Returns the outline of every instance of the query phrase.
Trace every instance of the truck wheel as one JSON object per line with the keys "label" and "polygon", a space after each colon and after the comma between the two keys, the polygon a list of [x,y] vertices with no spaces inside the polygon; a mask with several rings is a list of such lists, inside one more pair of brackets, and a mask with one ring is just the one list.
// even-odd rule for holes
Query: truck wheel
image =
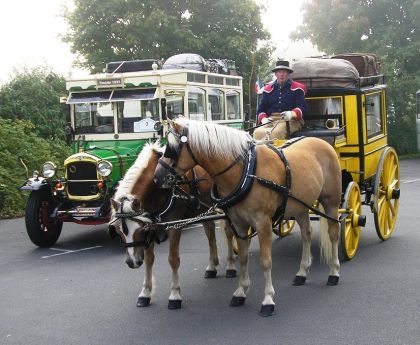
{"label": "truck wheel", "polygon": [[26,230],[31,241],[36,245],[42,247],[47,247],[53,245],[58,239],[61,233],[63,223],[51,217],[50,216],[56,205],[51,196],[47,191],[32,191],[26,203],[25,218]]}

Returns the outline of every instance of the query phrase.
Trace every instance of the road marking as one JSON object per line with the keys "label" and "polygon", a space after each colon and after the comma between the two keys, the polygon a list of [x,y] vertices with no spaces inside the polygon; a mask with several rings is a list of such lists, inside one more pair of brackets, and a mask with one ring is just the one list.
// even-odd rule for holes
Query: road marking
{"label": "road marking", "polygon": [[84,248],[77,250],[68,250],[53,248],[49,248],[49,249],[58,251],[62,251],[59,253],[50,255],[41,257],[43,259],[44,259],[57,256],[74,253],[84,251],[99,248],[104,246],[99,245],[99,246]]}
{"label": "road marking", "polygon": [[406,183],[411,183],[415,182],[420,181],[420,177],[419,179],[408,180],[404,180],[401,182],[405,184]]}

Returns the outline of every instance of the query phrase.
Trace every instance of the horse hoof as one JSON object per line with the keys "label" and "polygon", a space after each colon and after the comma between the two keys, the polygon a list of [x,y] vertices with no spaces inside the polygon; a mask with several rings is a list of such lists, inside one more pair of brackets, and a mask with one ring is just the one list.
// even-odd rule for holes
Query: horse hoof
{"label": "horse hoof", "polygon": [[149,297],[139,297],[137,303],[137,307],[146,307],[150,306],[150,304],[151,298]]}
{"label": "horse hoof", "polygon": [[306,279],[306,277],[302,276],[297,276],[299,275],[295,276],[293,283],[294,286],[300,286],[305,285]]}
{"label": "horse hoof", "polygon": [[211,278],[216,278],[217,274],[217,270],[206,270],[205,273],[204,278],[208,279]]}
{"label": "horse hoof", "polygon": [[329,286],[333,286],[338,285],[339,280],[339,276],[329,276],[328,278],[327,285]]}
{"label": "horse hoof", "polygon": [[168,305],[168,309],[174,310],[175,309],[179,309],[181,308],[182,300],[169,300]]}
{"label": "horse hoof", "polygon": [[268,304],[266,305],[262,305],[261,309],[260,310],[259,315],[263,317],[266,317],[274,315],[274,304]]}
{"label": "horse hoof", "polygon": [[232,278],[236,277],[236,273],[237,273],[235,269],[227,269],[226,272],[226,278]]}
{"label": "horse hoof", "polygon": [[235,307],[241,306],[244,305],[246,298],[247,297],[239,297],[233,296],[230,303],[230,306]]}

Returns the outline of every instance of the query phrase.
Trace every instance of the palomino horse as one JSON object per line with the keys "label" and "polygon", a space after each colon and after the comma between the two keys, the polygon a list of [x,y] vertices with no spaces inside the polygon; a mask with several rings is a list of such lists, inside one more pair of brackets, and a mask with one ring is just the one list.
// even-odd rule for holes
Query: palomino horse
{"label": "palomino horse", "polygon": [[[304,138],[283,149],[287,164],[282,162],[276,149],[265,145],[256,145],[246,132],[211,123],[182,119],[178,119],[170,123],[166,150],[155,172],[155,179],[161,187],[168,187],[174,176],[178,176],[198,164],[204,168],[214,179],[216,187],[213,191],[213,200],[227,212],[235,232],[245,240],[249,226],[257,232],[260,246],[260,262],[265,278],[265,288],[260,315],[267,316],[274,314],[274,290],[271,277],[272,259],[272,218],[278,218],[279,209],[286,219],[295,218],[300,227],[303,246],[301,264],[294,280],[294,285],[304,285],[312,259],[310,251],[311,231],[308,208],[317,200],[323,207],[327,216],[328,228],[321,232],[321,249],[329,266],[328,285],[337,285],[339,277],[338,241],[339,237],[338,212],[341,196],[341,174],[339,161],[333,148],[323,140],[315,138]],[[248,250],[247,241],[239,240],[240,273],[238,286],[231,301],[232,306],[243,305],[250,282],[248,271]],[[286,206],[283,202],[287,193],[288,199]],[[291,181],[291,188],[283,187]]]}
{"label": "palomino horse", "polygon": [[[126,263],[131,268],[139,268],[145,261],[145,270],[143,286],[138,299],[137,306],[142,307],[150,305],[153,281],[152,276],[152,268],[154,261],[154,242],[159,242],[166,239],[166,231],[146,230],[145,224],[149,225],[156,221],[169,221],[196,215],[204,211],[204,203],[210,203],[210,194],[211,180],[208,174],[201,168],[197,167],[187,173],[187,181],[193,172],[196,178],[190,182],[197,187],[183,187],[184,190],[199,197],[191,199],[186,198],[178,199],[174,198],[171,191],[157,188],[153,180],[153,175],[159,159],[162,155],[163,148],[157,142],[152,144],[146,144],[133,165],[127,172],[124,178],[120,183],[114,197],[111,201],[112,207],[112,217],[110,223],[110,230],[114,230],[120,237],[126,250]],[[181,229],[169,230],[169,249],[168,260],[172,270],[172,280],[168,308],[173,309],[181,308],[181,299],[178,269],[180,264],[179,247]],[[219,262],[215,234],[215,221],[208,221],[203,224],[208,239],[210,252],[209,261],[205,274],[205,278],[215,278],[217,273],[216,268]],[[227,278],[236,276],[236,271],[232,246],[233,233],[225,228],[228,244],[228,263],[226,273]],[[222,227],[225,222],[221,222]]]}

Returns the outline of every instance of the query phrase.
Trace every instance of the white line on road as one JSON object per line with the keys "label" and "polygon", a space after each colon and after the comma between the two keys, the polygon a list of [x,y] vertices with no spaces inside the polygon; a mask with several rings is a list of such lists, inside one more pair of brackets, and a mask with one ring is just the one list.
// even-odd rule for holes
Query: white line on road
{"label": "white line on road", "polygon": [[415,182],[420,181],[420,177],[419,179],[408,180],[404,180],[401,182],[405,184],[406,183],[411,183]]}
{"label": "white line on road", "polygon": [[60,253],[46,256],[40,257],[43,259],[49,258],[51,257],[63,255],[72,253],[76,253],[77,252],[89,250],[99,248],[104,246],[99,245],[99,246],[90,247],[77,250],[66,250],[54,248],[49,248],[52,250],[63,251]]}

